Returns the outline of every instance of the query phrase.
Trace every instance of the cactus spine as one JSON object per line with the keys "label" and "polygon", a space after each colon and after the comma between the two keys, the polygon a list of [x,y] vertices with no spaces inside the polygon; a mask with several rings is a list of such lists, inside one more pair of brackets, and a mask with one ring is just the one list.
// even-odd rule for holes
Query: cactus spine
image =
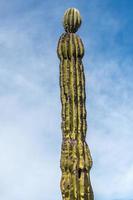
{"label": "cactus spine", "polygon": [[86,136],[87,125],[86,118],[86,111],[85,102],[86,98],[85,93],[85,78],[83,65],[82,60],[84,53],[84,48],[81,38],[75,34],[81,24],[81,18],[80,14],[78,10],[74,8],[70,8],[65,12],[64,17],[64,24],[65,33],[62,34],[59,40],[57,49],[57,53],[60,60],[60,89],[62,108],[62,123],[61,125],[63,138],[60,163],[62,174],[60,185],[63,200],[93,200],[94,198],[90,180],[90,170],[92,166],[92,160],[89,148],[85,140]]}

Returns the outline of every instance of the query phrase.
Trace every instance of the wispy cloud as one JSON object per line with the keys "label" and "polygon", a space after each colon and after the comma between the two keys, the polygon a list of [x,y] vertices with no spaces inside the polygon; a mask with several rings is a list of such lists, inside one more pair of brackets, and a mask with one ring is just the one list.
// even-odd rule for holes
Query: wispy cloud
{"label": "wispy cloud", "polygon": [[132,137],[132,129],[133,127],[131,121],[133,120],[132,103],[133,95],[129,89],[131,82],[127,84],[126,76],[125,79],[120,69],[119,62],[115,61],[111,62],[91,63],[97,65],[97,70],[94,70],[93,65],[91,70],[86,73],[87,77],[88,77],[87,82],[88,106],[88,119],[89,125],[88,129],[89,133],[87,137],[91,147],[94,161],[94,168],[92,172],[92,177],[94,189],[96,193],[98,199],[102,198],[105,199],[110,199],[122,197],[129,198],[132,194],[133,173],[132,172],[132,160],[133,156],[132,151],[132,147],[133,143],[131,139]]}

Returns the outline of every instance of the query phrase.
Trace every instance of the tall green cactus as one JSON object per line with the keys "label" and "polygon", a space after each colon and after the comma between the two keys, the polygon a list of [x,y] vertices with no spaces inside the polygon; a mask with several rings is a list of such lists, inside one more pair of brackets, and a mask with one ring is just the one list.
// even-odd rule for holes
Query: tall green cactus
{"label": "tall green cactus", "polygon": [[58,56],[60,60],[60,88],[62,108],[62,126],[61,124],[63,138],[60,165],[62,173],[60,184],[62,195],[63,200],[93,200],[94,198],[90,180],[90,170],[92,166],[92,160],[89,148],[85,140],[86,136],[87,125],[86,118],[86,111],[85,102],[86,98],[85,89],[85,78],[83,65],[82,60],[84,53],[84,48],[81,38],[75,34],[81,24],[81,18],[80,14],[78,10],[74,8],[70,8],[65,12],[64,17],[63,23],[65,31],[61,36],[58,43],[57,52]]}

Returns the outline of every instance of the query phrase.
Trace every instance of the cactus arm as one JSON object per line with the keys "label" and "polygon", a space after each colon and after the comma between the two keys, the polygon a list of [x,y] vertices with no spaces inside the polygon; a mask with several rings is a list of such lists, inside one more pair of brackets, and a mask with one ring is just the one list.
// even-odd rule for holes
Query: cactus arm
{"label": "cactus arm", "polygon": [[80,12],[73,8],[66,11],[64,17],[64,26],[66,33],[62,34],[59,40],[57,49],[57,53],[60,60],[60,89],[62,109],[62,126],[61,124],[62,132],[62,137],[63,137],[61,153],[60,165],[62,173],[60,184],[62,195],[62,200],[94,200],[94,197],[91,185],[90,178],[90,170],[92,166],[92,160],[89,148],[85,140],[86,136],[87,127],[86,116],[86,109],[85,105],[86,101],[85,86],[85,80],[84,69],[82,61],[84,54],[84,47],[81,39],[75,33],[81,24],[81,18],[79,13]]}

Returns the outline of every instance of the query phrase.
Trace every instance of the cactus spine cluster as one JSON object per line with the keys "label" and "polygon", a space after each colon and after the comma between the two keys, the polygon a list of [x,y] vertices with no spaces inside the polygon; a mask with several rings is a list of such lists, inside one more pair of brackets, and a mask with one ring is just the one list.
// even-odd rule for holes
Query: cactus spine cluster
{"label": "cactus spine cluster", "polygon": [[93,200],[94,198],[90,180],[90,170],[92,166],[92,160],[89,148],[85,140],[87,128],[85,100],[86,100],[85,87],[85,78],[83,65],[82,60],[84,53],[84,48],[81,38],[75,34],[81,24],[81,18],[80,14],[78,10],[74,8],[70,8],[65,12],[64,17],[63,23],[65,31],[61,36],[58,43],[57,52],[58,56],[60,60],[60,89],[62,108],[62,123],[61,125],[63,137],[60,164],[62,175],[60,185],[63,200]]}

